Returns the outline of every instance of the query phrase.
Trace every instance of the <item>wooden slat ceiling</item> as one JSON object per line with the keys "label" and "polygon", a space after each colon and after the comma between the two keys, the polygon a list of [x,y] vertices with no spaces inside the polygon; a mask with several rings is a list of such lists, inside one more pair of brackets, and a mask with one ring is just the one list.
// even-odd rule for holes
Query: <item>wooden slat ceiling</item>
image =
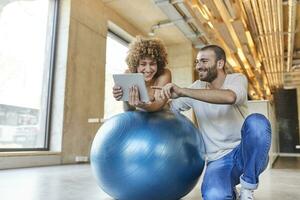
{"label": "wooden slat ceiling", "polygon": [[[296,0],[165,0],[131,0],[132,7],[124,6],[128,0],[116,0],[106,4],[126,18],[133,24],[137,25],[146,32],[150,29],[151,25],[170,19],[167,14],[163,15],[164,11],[160,5],[161,3],[170,3],[182,16],[191,25],[196,28],[197,38],[198,43],[195,43],[195,38],[192,40],[196,47],[207,44],[219,44],[225,49],[228,59],[228,66],[232,71],[244,73],[248,77],[249,83],[249,94],[252,99],[272,99],[272,91],[287,86],[294,86],[300,82],[294,81],[288,77],[296,77],[295,75],[285,76],[285,74],[291,74],[300,69],[300,3]],[[168,29],[163,28],[158,31],[156,36],[171,42],[176,41],[184,41],[177,32],[174,41]],[[147,18],[142,15],[136,15],[142,7]],[[157,11],[159,6],[162,12]],[[147,27],[144,23],[148,23]]]}
{"label": "wooden slat ceiling", "polygon": [[[230,67],[237,72],[242,72],[247,75],[250,83],[250,89],[249,94],[254,99],[271,99],[271,92],[277,88],[281,88],[285,86],[285,81],[284,77],[296,77],[294,76],[284,76],[284,73],[293,71],[297,59],[299,59],[299,35],[298,30],[300,21],[299,19],[300,15],[299,11],[300,7],[295,0],[284,1],[280,0],[181,0],[190,10],[193,14],[195,18],[201,26],[201,30],[209,35],[208,42],[220,44],[226,51]],[[288,86],[294,85],[292,80],[287,80]]]}

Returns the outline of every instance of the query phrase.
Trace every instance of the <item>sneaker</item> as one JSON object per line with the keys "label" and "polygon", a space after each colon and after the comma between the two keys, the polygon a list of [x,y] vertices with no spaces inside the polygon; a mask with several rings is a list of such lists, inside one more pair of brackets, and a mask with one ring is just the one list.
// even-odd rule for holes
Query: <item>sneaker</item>
{"label": "sneaker", "polygon": [[235,196],[235,200],[239,200],[240,198],[239,199],[239,194],[237,188],[235,186],[233,189]]}
{"label": "sneaker", "polygon": [[242,187],[240,193],[240,198],[238,199],[243,200],[254,200],[254,191],[250,189],[247,189]]}

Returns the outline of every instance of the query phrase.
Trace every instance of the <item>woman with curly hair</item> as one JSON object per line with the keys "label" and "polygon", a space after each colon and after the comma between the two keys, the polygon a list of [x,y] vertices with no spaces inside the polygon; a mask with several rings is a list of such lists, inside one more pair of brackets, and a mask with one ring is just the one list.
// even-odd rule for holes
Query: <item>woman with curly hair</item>
{"label": "woman with curly hair", "polygon": [[[162,41],[156,38],[143,38],[139,36],[129,45],[129,51],[127,56],[126,61],[128,68],[125,73],[142,73],[145,81],[148,94],[151,100],[150,102],[141,102],[139,96],[139,91],[137,87],[133,86],[130,90],[130,94],[129,101],[124,103],[124,110],[132,110],[139,109],[151,112],[157,111],[163,108],[167,101],[166,99],[161,99],[159,95],[160,95],[160,91],[152,89],[151,86],[163,86],[171,82],[171,74],[170,70],[166,68],[167,62],[167,54],[166,49]],[[123,94],[121,86],[115,85],[113,88],[113,95],[116,100],[120,100]]]}

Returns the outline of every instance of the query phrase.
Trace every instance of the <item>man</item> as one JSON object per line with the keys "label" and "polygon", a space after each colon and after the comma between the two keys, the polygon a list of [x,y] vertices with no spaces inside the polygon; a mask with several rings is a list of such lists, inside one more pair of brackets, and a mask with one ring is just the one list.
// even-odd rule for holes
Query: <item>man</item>
{"label": "man", "polygon": [[253,199],[253,191],[258,187],[259,175],[263,172],[267,165],[268,161],[268,153],[271,141],[271,130],[269,121],[262,114],[254,114],[247,116],[247,80],[245,76],[239,73],[227,74],[224,69],[226,61],[225,52],[221,47],[214,45],[210,45],[200,49],[195,63],[200,79],[193,83],[190,88],[182,88],[171,82],[163,87],[153,87],[156,89],[161,89],[161,97],[174,99],[170,103],[172,111],[184,111],[192,108],[196,115],[199,129],[202,134],[206,150],[207,167],[205,173],[201,189],[204,200],[215,200],[236,199],[235,186],[240,183],[241,187],[240,198],[243,200],[249,200]]}

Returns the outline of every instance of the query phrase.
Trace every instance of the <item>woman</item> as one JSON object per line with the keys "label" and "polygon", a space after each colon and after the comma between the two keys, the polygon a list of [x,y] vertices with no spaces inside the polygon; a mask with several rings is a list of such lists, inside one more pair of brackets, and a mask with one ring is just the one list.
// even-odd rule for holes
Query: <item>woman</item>
{"label": "woman", "polygon": [[[129,46],[129,51],[127,56],[126,61],[128,68],[125,73],[142,73],[146,84],[147,91],[151,101],[146,103],[140,101],[138,88],[134,85],[130,90],[129,101],[124,103],[124,110],[133,110],[138,109],[150,112],[158,111],[162,109],[166,103],[167,99],[161,99],[159,95],[161,91],[152,89],[151,86],[163,86],[171,82],[171,73],[169,69],[166,69],[167,61],[167,53],[164,45],[160,39],[154,38],[147,39],[138,36]],[[122,86],[115,85],[113,88],[113,95],[116,100],[120,100],[123,94],[122,90]]]}

